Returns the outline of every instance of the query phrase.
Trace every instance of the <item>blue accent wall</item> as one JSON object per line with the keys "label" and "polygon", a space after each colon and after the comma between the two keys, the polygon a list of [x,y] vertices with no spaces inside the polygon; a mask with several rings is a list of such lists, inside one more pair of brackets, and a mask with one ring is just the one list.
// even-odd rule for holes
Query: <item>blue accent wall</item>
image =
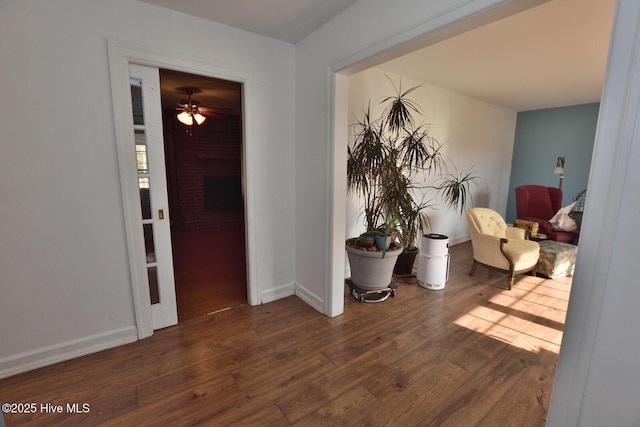
{"label": "blue accent wall", "polygon": [[557,187],[559,183],[559,176],[553,174],[558,156],[565,156],[564,178],[562,185],[564,207],[572,202],[574,196],[587,187],[600,103],[592,103],[573,106],[527,111],[518,113],[517,119],[506,217],[506,221],[511,223],[516,219],[515,188],[521,185],[536,184],[551,187]]}

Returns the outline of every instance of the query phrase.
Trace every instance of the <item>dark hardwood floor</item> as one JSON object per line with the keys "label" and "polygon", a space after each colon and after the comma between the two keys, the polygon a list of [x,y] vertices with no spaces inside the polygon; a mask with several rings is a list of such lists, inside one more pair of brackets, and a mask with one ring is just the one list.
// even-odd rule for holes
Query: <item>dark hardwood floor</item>
{"label": "dark hardwood floor", "polygon": [[190,230],[172,227],[172,241],[176,295],[179,323],[196,318],[225,308],[234,307],[247,303],[246,254],[244,240],[244,223],[240,221],[222,227],[200,228]]}
{"label": "dark hardwood floor", "polygon": [[[190,425],[347,426],[544,426],[572,279],[548,280],[540,277],[518,276],[511,292],[499,288],[507,283],[504,275],[479,268],[474,278],[467,275],[473,261],[469,242],[451,247],[451,274],[444,291],[429,291],[407,281],[400,281],[397,296],[380,303],[359,303],[345,291],[345,314],[332,319],[322,315],[294,296],[256,307],[244,305],[193,320],[156,332],[152,337],[134,343],[0,380],[0,401],[38,404],[37,414],[5,414],[6,426],[37,425]],[[87,404],[89,411],[82,414],[65,413],[67,403]],[[63,405],[63,414],[40,412],[40,404]]]}

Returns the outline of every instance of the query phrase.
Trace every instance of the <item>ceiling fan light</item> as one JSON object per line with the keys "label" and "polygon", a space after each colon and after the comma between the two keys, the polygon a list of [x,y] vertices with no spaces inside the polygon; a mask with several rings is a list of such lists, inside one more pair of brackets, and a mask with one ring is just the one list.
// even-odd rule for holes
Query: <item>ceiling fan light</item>
{"label": "ceiling fan light", "polygon": [[198,125],[201,125],[206,119],[206,117],[199,113],[196,113],[194,116],[195,120]]}
{"label": "ceiling fan light", "polygon": [[193,120],[190,114],[186,111],[182,111],[177,115],[177,119],[182,123],[188,126],[190,126],[193,124]]}

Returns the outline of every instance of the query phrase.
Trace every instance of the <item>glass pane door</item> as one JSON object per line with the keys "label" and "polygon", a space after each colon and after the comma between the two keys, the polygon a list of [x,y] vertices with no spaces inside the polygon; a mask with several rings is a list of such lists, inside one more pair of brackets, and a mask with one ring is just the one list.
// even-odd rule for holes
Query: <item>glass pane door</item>
{"label": "glass pane door", "polygon": [[158,69],[131,64],[130,69],[130,83],[133,109],[132,116],[134,127],[134,149],[131,154],[136,156],[137,176],[137,183],[140,196],[142,237],[144,241],[146,266],[149,289],[149,300],[152,306],[152,314],[154,330],[178,323],[177,316],[168,206],[161,113]]}

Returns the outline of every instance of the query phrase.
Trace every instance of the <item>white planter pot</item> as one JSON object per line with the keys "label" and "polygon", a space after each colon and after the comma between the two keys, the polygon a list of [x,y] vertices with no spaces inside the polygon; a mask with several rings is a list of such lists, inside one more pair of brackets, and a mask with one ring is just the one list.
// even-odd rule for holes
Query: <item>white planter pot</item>
{"label": "white planter pot", "polygon": [[355,286],[367,290],[380,290],[388,288],[391,282],[393,271],[397,258],[402,252],[402,248],[386,251],[383,258],[382,252],[360,250],[346,245],[347,252],[351,271],[351,280]]}

